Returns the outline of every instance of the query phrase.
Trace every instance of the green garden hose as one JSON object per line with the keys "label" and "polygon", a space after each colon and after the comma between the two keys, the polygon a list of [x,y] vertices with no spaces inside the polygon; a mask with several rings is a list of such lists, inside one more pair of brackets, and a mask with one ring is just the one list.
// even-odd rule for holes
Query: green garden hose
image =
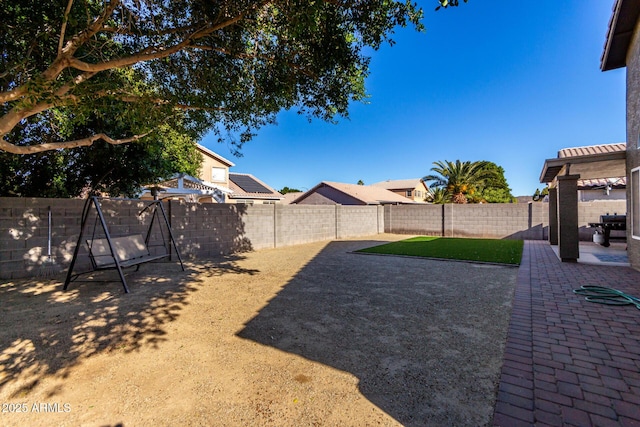
{"label": "green garden hose", "polygon": [[584,285],[579,289],[572,290],[574,293],[580,295],[585,296],[585,300],[596,303],[619,306],[629,305],[633,305],[640,310],[640,298],[635,297],[615,289],[593,285]]}

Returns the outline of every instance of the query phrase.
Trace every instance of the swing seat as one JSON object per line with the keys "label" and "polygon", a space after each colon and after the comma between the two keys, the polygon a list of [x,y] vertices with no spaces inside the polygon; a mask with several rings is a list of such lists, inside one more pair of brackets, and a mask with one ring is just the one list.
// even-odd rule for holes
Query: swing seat
{"label": "swing seat", "polygon": [[[142,234],[135,234],[119,237],[111,238],[111,242],[121,268],[125,268],[164,258],[169,256],[169,254],[152,255],[146,245]],[[94,268],[96,270],[116,268],[116,264],[110,249],[108,240],[105,238],[87,240],[87,244],[89,249],[89,255]]]}

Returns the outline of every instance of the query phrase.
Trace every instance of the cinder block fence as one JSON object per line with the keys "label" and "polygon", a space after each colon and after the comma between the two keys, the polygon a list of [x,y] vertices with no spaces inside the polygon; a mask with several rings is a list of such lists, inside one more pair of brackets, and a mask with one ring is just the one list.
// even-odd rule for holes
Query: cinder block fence
{"label": "cinder block fence", "polygon": [[[195,204],[173,201],[166,201],[165,205],[180,252],[187,259],[204,259],[237,252],[287,246],[312,242],[374,235],[385,232],[399,234],[544,240],[548,238],[548,205],[544,203],[512,204],[458,205],[351,206]],[[74,199],[14,198],[0,198],[0,279],[34,277],[47,257],[48,223],[47,218],[48,206],[52,213],[52,251],[56,264],[65,270],[70,263],[78,237],[84,200]],[[148,214],[138,218],[138,213],[145,205],[144,201],[104,201],[105,216],[112,236],[146,232],[149,219]],[[593,232],[585,227],[587,223],[598,221],[599,215],[609,212],[625,213],[625,201],[595,202],[580,203],[579,218],[582,239],[588,240]],[[96,223],[88,224],[90,235]],[[84,255],[80,262],[89,263]]]}

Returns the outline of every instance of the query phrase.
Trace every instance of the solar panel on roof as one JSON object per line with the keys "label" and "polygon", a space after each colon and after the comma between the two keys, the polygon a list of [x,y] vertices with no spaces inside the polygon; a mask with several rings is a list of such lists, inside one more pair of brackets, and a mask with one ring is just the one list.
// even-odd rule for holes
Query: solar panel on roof
{"label": "solar panel on roof", "polygon": [[236,175],[230,174],[230,179],[243,190],[247,193],[271,193],[273,192],[258,182],[250,176],[244,175]]}

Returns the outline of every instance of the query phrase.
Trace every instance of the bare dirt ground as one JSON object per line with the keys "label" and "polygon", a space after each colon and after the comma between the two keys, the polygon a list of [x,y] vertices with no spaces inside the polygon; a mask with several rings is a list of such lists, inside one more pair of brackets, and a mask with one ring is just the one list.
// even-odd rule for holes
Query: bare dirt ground
{"label": "bare dirt ground", "polygon": [[186,273],[175,264],[147,264],[127,277],[131,293],[124,294],[120,283],[74,282],[68,292],[62,292],[63,274],[50,282],[16,281],[0,284],[0,426],[106,426],[191,425],[260,426],[485,425],[491,422],[517,268],[397,257],[353,254],[349,251],[408,236],[379,235],[368,239],[317,243],[254,252],[235,257],[188,264]]}

